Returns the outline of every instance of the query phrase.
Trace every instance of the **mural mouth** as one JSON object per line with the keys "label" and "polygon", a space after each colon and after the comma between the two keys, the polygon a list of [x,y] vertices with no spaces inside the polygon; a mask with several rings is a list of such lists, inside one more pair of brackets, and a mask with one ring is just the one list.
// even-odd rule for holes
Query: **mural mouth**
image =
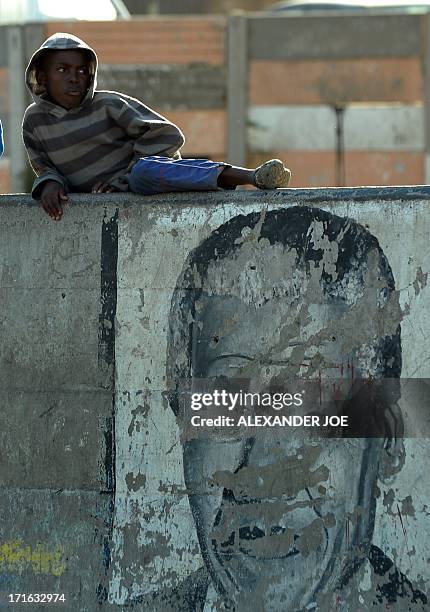
{"label": "mural mouth", "polygon": [[251,527],[242,527],[237,531],[232,531],[227,539],[223,543],[213,539],[212,546],[218,557],[222,557],[225,559],[231,557],[244,556],[256,559],[266,560],[285,559],[302,554],[299,548],[302,534],[297,533],[293,533],[291,529],[278,525],[274,525],[266,530],[261,529],[255,525]]}
{"label": "mural mouth", "polygon": [[[219,512],[212,534],[212,548],[218,556],[226,559],[230,557],[244,556],[255,559],[264,560],[284,559],[299,555],[309,556],[310,548],[310,541],[318,542],[317,548],[325,553],[329,544],[329,537],[327,529],[318,506],[322,499],[314,499],[289,505],[284,511],[282,519],[279,515],[275,522],[268,522],[264,515],[268,518],[273,510],[273,500],[259,500],[236,502],[246,514],[242,516],[241,524],[235,524],[234,517],[230,512],[232,508],[225,508]],[[297,512],[301,512],[301,521],[297,522]],[[258,506],[258,515],[252,512]],[[287,513],[293,513],[287,518]],[[294,524],[291,523],[294,515]],[[244,509],[248,506],[248,512]]]}
{"label": "mural mouth", "polygon": [[300,540],[300,534],[293,534],[289,529],[276,525],[265,531],[256,526],[250,527],[243,527],[238,530],[240,532],[232,532],[226,541],[219,543],[215,540],[212,540],[212,544],[218,556],[226,558],[240,555],[260,560],[268,560],[283,559],[299,555],[300,551],[294,544]]}

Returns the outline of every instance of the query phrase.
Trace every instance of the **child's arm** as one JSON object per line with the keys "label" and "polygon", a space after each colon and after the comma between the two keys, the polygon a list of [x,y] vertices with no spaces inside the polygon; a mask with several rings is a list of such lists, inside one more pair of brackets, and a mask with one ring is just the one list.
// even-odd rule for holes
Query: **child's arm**
{"label": "child's arm", "polygon": [[43,185],[40,197],[40,201],[43,208],[53,220],[61,220],[63,213],[63,204],[69,200],[69,199],[62,185],[61,185],[55,181],[50,180],[43,183]]}
{"label": "child's arm", "polygon": [[49,181],[54,181],[62,186],[65,192],[67,191],[67,182],[64,176],[59,173],[55,166],[54,166],[37,138],[34,131],[26,118],[24,118],[23,127],[23,138],[30,164],[37,177],[33,183],[32,192],[32,198],[39,199],[43,190],[43,184]]}
{"label": "child's arm", "polygon": [[23,128],[23,138],[30,164],[32,168],[37,176],[33,184],[32,193],[33,198],[39,199],[44,210],[54,220],[60,220],[63,213],[63,203],[68,201],[67,190],[67,181],[57,170],[52,164],[30,127],[28,121],[24,117]]}
{"label": "child's arm", "polygon": [[185,142],[184,135],[178,127],[136,99],[121,94],[120,99],[123,105],[113,105],[110,112],[118,124],[134,142],[134,157],[124,174],[109,183],[114,189],[125,190],[128,184],[127,175],[138,158],[155,155],[160,155],[170,157],[179,156],[179,150]]}

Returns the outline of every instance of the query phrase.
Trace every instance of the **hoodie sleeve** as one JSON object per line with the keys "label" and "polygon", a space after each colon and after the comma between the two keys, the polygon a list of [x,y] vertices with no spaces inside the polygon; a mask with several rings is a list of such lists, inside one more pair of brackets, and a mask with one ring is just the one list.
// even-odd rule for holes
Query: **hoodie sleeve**
{"label": "hoodie sleeve", "polygon": [[122,105],[120,109],[115,105],[111,110],[113,117],[117,123],[134,141],[134,156],[123,175],[115,177],[111,184],[121,190],[128,190],[128,175],[133,165],[139,158],[154,155],[160,155],[169,157],[180,158],[179,150],[183,145],[185,141],[184,135],[178,127],[136,99],[125,96],[121,96]]}
{"label": "hoodie sleeve", "polygon": [[28,118],[24,117],[23,126],[23,138],[30,164],[37,177],[34,181],[31,194],[34,199],[39,199],[44,185],[48,181],[55,181],[61,184],[66,191],[69,189],[65,177],[61,175],[52,163],[38,140],[34,135],[34,133],[29,123]]}

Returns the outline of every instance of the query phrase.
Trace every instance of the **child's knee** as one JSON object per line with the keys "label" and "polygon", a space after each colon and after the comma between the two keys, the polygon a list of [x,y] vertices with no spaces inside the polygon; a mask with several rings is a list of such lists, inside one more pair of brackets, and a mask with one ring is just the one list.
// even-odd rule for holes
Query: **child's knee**
{"label": "child's knee", "polygon": [[149,195],[155,193],[151,188],[152,186],[151,181],[148,176],[147,167],[145,170],[145,163],[141,163],[144,161],[140,160],[136,162],[131,170],[128,181],[130,190],[135,193],[140,194]]}
{"label": "child's knee", "polygon": [[129,175],[128,179],[128,183],[130,191],[137,193],[137,185],[135,167],[134,165]]}

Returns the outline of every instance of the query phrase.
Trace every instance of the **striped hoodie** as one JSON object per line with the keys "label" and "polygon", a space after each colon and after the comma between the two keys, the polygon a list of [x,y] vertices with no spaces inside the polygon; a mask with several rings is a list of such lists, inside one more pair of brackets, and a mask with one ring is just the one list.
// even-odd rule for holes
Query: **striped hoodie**
{"label": "striped hoodie", "polygon": [[[176,126],[138,100],[114,91],[95,91],[98,61],[95,51],[77,37],[64,33],[57,33],[47,39],[32,57],[26,71],[26,83],[34,101],[26,110],[23,121],[23,138],[31,166],[37,176],[33,184],[32,195],[37,199],[40,195],[44,183],[50,179],[61,183],[66,191],[89,192],[97,181],[107,182],[122,191],[128,191],[128,175],[134,163],[141,157],[152,155],[161,155],[171,157],[180,157],[179,150],[184,143],[184,136]],[[86,95],[79,106],[68,110],[48,100],[45,89],[37,81],[37,70],[43,53],[53,50],[77,49],[87,50],[91,57],[89,69],[91,77],[90,86]]]}

